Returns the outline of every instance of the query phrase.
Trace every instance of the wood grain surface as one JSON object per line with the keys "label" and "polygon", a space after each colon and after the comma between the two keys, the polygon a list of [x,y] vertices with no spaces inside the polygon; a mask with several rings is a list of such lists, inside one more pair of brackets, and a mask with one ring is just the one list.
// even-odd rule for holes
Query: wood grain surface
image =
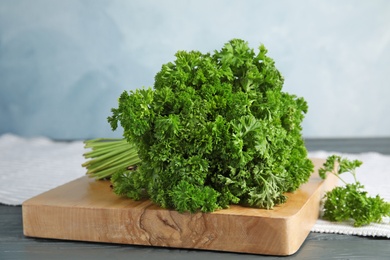
{"label": "wood grain surface", "polygon": [[[182,214],[172,210],[163,209],[155,205],[148,200],[135,201],[117,196],[112,192],[109,181],[96,181],[86,176],[44,193],[24,202],[22,206],[24,235],[31,237],[50,238],[69,240],[113,243],[178,248],[198,249],[274,255],[291,255],[298,250],[306,238],[318,217],[319,211],[320,199],[325,191],[331,189],[336,183],[336,179],[332,176],[323,182],[314,172],[308,183],[302,185],[298,191],[286,194],[288,198],[287,202],[271,210],[247,208],[239,206],[232,206],[228,209],[218,211],[211,213]],[[316,170],[325,160],[313,159]]]}

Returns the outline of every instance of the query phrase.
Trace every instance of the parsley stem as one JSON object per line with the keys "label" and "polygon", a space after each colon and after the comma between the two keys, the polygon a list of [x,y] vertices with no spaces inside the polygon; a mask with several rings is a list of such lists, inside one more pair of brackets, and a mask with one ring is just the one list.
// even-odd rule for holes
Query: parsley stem
{"label": "parsley stem", "polygon": [[91,159],[82,164],[82,166],[87,168],[87,174],[97,179],[100,179],[109,177],[116,172],[121,170],[124,171],[127,167],[138,164],[140,161],[137,151],[136,147],[132,144],[128,143],[125,139],[116,139],[100,138],[85,141],[85,148],[89,148],[92,149],[84,154],[85,159]]}
{"label": "parsley stem", "polygon": [[337,172],[339,171],[332,171],[333,174],[337,177],[338,177],[339,181],[340,179],[344,184],[348,184],[347,183],[343,178],[342,179],[339,173]]}

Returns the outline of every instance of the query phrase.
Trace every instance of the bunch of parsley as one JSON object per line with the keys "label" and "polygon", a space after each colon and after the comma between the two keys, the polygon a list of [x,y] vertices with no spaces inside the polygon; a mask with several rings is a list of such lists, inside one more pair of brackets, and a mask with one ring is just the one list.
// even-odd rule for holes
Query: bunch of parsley
{"label": "bunch of parsley", "polygon": [[[338,177],[344,184],[344,186],[339,186],[330,191],[327,192],[324,197],[324,213],[323,218],[334,222],[346,221],[351,219],[354,221],[353,226],[358,227],[369,224],[372,222],[380,223],[383,217],[390,216],[390,204],[378,195],[374,197],[370,197],[364,189],[364,186],[356,179],[356,169],[362,165],[362,161],[356,160],[352,161],[337,155],[333,155],[328,157],[322,168],[319,169],[319,174],[322,179],[326,179],[326,173],[329,172]],[[346,183],[340,175],[348,172],[353,175],[354,183]]]}
{"label": "bunch of parsley", "polygon": [[261,44],[257,53],[249,47],[247,42],[239,39],[233,39],[224,45],[220,51],[204,54],[198,51],[178,51],[174,62],[164,64],[156,76],[153,88],[144,88],[121,93],[118,108],[112,108],[112,115],[107,119],[114,131],[120,123],[124,130],[123,137],[132,145],[136,147],[140,161],[136,169],[120,171],[111,177],[115,193],[135,199],[148,198],[162,207],[175,209],[180,212],[195,211],[209,212],[235,204],[270,209],[286,200],[284,193],[294,191],[303,183],[307,181],[313,169],[313,164],[307,157],[307,153],[301,134],[301,123],[308,108],[305,100],[282,91],[284,79],[271,58],[266,55],[267,49]]}

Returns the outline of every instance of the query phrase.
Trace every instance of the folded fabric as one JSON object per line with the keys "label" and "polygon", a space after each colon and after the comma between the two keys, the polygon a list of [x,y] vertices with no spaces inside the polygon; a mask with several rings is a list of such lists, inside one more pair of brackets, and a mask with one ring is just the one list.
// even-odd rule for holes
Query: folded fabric
{"label": "folded fabric", "polygon": [[[86,152],[82,141],[64,142],[56,142],[47,138],[42,137],[36,138],[24,138],[10,134],[0,135],[0,203],[11,205],[20,205],[26,200],[41,193],[85,175],[86,171],[81,165],[85,160],[82,153]],[[357,159],[363,161],[363,165],[357,169],[357,174],[358,178],[370,195],[374,196],[378,194],[387,201],[390,201],[390,156],[377,153],[345,154],[329,151],[316,151],[308,153],[310,158],[325,158],[332,154],[337,154],[350,159]],[[348,234],[364,236],[377,236],[390,238],[390,229],[389,218],[385,218],[382,224],[372,224],[359,228],[353,227],[350,222],[339,223],[335,223],[319,219],[311,230],[314,232]],[[353,182],[351,175],[345,175],[347,182]]]}
{"label": "folded fabric", "polygon": [[36,138],[22,138],[14,135],[7,134],[0,136],[0,203],[11,205],[21,205],[23,201],[50,189],[54,188],[84,175],[85,171],[81,165],[84,161],[83,155],[84,151],[83,143],[81,141],[69,142],[55,142],[47,138],[42,137]]}

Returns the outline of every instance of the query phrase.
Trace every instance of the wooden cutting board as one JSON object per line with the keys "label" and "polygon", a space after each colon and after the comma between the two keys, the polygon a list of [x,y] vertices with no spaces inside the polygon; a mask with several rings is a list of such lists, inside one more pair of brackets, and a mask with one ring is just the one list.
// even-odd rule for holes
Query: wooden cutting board
{"label": "wooden cutting board", "polygon": [[318,167],[322,166],[324,160],[318,159],[313,159],[316,169],[308,183],[302,185],[300,189],[293,193],[287,193],[288,199],[286,203],[271,210],[249,208],[238,206],[232,206],[228,209],[221,210],[211,213],[182,214],[172,210],[163,209],[155,205],[148,200],[135,201],[117,196],[112,192],[109,181],[97,181],[87,176],[82,177],[25,201],[22,206],[23,216],[23,227],[25,236],[57,239],[128,244],[165,247],[224,251],[273,255],[291,255],[298,250],[306,238],[319,215],[320,201],[325,191],[333,188],[336,184],[336,177],[330,175],[325,181],[321,180],[316,172]]}

